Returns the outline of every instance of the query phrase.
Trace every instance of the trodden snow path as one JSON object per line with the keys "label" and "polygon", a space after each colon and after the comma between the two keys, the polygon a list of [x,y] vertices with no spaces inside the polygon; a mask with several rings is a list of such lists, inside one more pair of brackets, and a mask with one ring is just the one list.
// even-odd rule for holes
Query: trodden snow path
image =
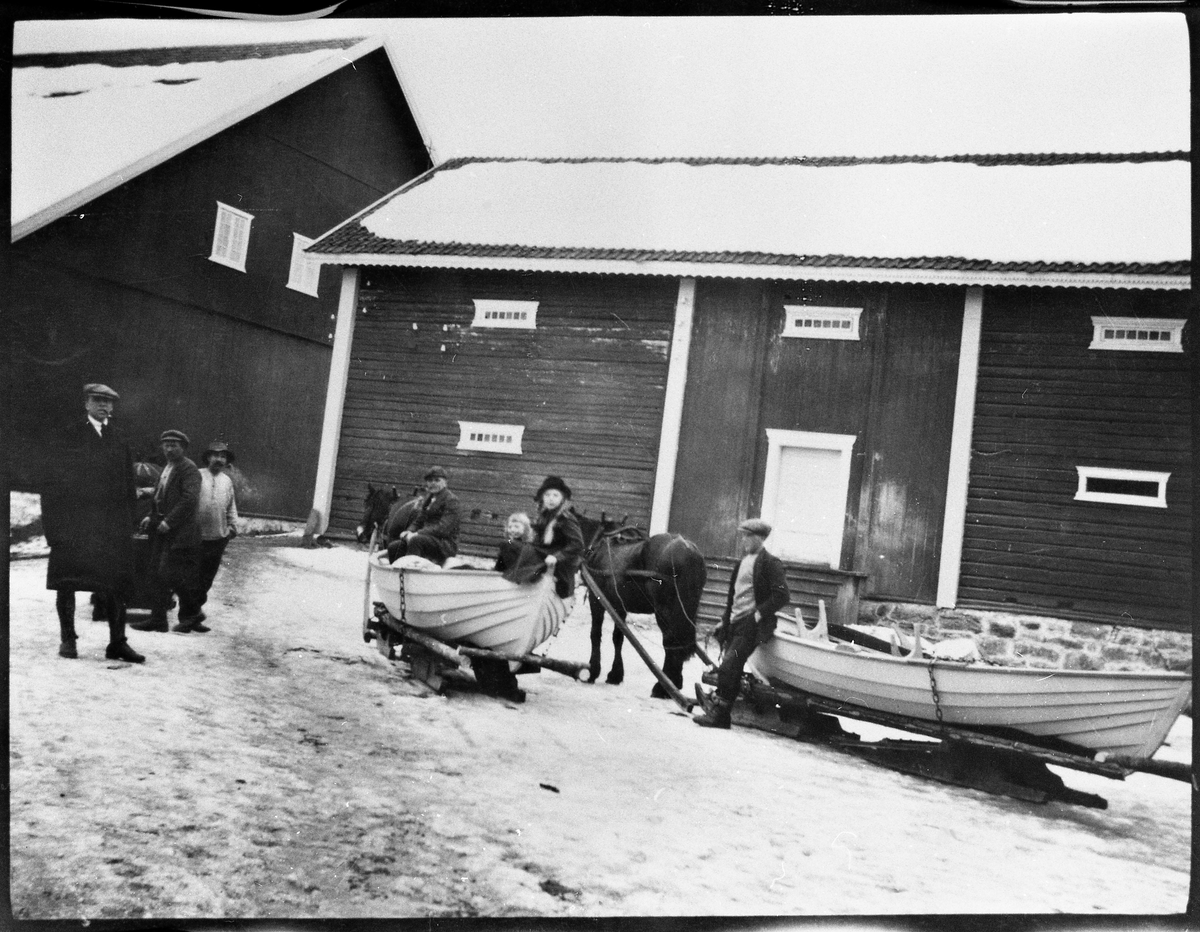
{"label": "trodden snow path", "polygon": [[[364,551],[352,546],[303,551],[294,537],[236,540],[210,598],[208,635],[130,632],[131,643],[149,658],[143,667],[105,661],[106,625],[91,622],[84,595],[78,596],[79,660],[60,660],[52,593],[45,591],[43,558],[11,564],[10,723],[12,904],[17,918],[788,915],[1005,912],[1176,913],[1186,906],[1190,850],[1188,785],[1143,774],[1121,782],[1060,770],[1069,786],[1108,798],[1108,811],[1024,803],[890,772],[833,750],[746,728],[719,733],[696,727],[669,702],[649,699],[652,676],[627,644],[625,685],[581,684],[550,672],[520,678],[529,700],[521,706],[467,692],[437,696],[361,640]],[[588,651],[588,614],[581,604],[551,646],[550,654],[584,662]],[[1190,719],[1181,718],[1162,754],[1190,760]],[[656,627],[637,628],[654,657],[662,656]],[[685,669],[687,693],[703,671],[695,659]],[[605,630],[605,672],[612,657]]]}

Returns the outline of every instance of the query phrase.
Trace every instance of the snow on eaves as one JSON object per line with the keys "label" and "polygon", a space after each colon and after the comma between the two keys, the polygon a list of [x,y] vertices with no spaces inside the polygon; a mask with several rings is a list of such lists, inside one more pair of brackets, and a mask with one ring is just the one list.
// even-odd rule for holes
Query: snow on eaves
{"label": "snow on eaves", "polygon": [[958,157],[951,159],[896,159],[462,160],[449,163],[395,193],[320,240],[311,250],[329,258],[339,255],[556,255],[588,258],[630,256],[649,266],[657,258],[728,264],[791,265],[830,256],[851,265],[976,267],[1111,267],[1178,275],[1190,258],[1190,165],[1186,154],[1111,156]]}
{"label": "snow on eaves", "polygon": [[203,138],[207,129],[223,128],[222,120],[241,118],[279,87],[291,86],[333,59],[346,60],[348,50],[320,48],[293,54],[116,67],[99,63],[77,63],[62,67],[16,67],[12,73],[12,185],[11,220],[16,234],[23,226],[41,225],[35,218],[47,212],[53,220],[55,208],[88,191],[93,197],[135,176],[155,162],[156,154],[172,153],[172,146]]}

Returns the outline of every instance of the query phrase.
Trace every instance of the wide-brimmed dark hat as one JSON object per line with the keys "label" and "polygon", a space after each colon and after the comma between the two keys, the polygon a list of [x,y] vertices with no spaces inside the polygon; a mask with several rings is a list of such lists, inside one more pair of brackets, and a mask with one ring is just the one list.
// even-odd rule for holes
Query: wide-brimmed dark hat
{"label": "wide-brimmed dark hat", "polygon": [[203,453],[201,458],[203,463],[207,464],[211,454],[221,452],[226,453],[226,459],[228,464],[233,464],[235,457],[234,453],[224,441],[212,441]]}
{"label": "wide-brimmed dark hat", "polygon": [[540,501],[544,492],[548,490],[553,489],[560,491],[563,495],[565,499],[570,499],[572,494],[570,489],[561,477],[551,475],[546,477],[538,490],[533,497],[535,501]]}
{"label": "wide-brimmed dark hat", "polygon": [[738,529],[741,532],[758,536],[764,538],[768,537],[772,530],[771,525],[761,519],[753,518],[745,520],[739,524]]}
{"label": "wide-brimmed dark hat", "polygon": [[448,479],[447,471],[442,466],[432,466],[425,474],[423,478],[426,481],[433,479]]}
{"label": "wide-brimmed dark hat", "polygon": [[162,432],[160,436],[160,443],[170,441],[176,441],[182,444],[185,448],[189,446],[190,442],[186,434],[178,430],[170,429]]}
{"label": "wide-brimmed dark hat", "polygon": [[119,400],[119,394],[108,386],[101,383],[88,383],[83,386],[83,394],[88,397],[93,396],[99,396]]}

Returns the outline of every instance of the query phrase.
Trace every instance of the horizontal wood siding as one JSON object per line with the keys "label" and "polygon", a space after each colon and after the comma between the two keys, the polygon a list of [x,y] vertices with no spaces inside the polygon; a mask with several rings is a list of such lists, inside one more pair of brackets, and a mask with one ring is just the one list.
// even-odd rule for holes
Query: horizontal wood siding
{"label": "horizontal wood siding", "polygon": [[[459,542],[464,551],[489,552],[499,541],[504,517],[513,511],[534,512],[533,494],[546,474],[560,474],[572,488],[576,508],[594,515],[604,511],[648,526],[677,287],[675,280],[509,274],[366,270],[361,290],[336,474],[331,523],[335,530],[349,530],[359,522],[367,483],[394,485],[407,495],[430,464],[443,464],[468,516]],[[524,425],[522,455],[457,450],[460,420]],[[536,330],[472,328],[475,298],[539,301]]]}
{"label": "horizontal wood siding", "polygon": [[[854,573],[819,566],[785,562],[785,568],[791,602],[784,612],[790,616],[799,610],[808,624],[817,623],[819,616],[819,602],[825,602],[828,622],[843,624],[858,624],[858,588],[861,584],[861,577]],[[710,558],[706,561],[707,577],[699,611],[700,628],[708,631],[720,621],[727,603],[730,580],[738,562],[737,558]]]}
{"label": "horizontal wood siding", "polygon": [[81,387],[92,380],[108,384],[120,394],[114,417],[128,435],[136,451],[151,456],[159,449],[158,438],[164,428],[182,429],[191,439],[194,459],[211,439],[222,438],[234,449],[245,485],[239,488],[238,510],[305,520],[311,507],[320,439],[320,427],[331,354],[329,348],[104,281],[91,280],[54,267],[41,267],[16,259],[10,284],[23,295],[25,313],[14,315],[6,335],[12,351],[5,402],[8,431],[4,445],[14,488],[36,490],[41,480],[33,467],[47,438],[66,421],[84,417]]}
{"label": "horizontal wood siding", "polygon": [[[984,298],[983,333],[960,595],[960,603],[1133,625],[1190,629],[1192,546],[1190,336],[1185,330],[1186,354],[1088,350],[1092,335],[1091,315],[1186,317],[1186,296],[1015,289],[989,291]],[[1079,465],[1168,472],[1167,509],[1074,500]]]}
{"label": "horizontal wood siding", "polygon": [[[295,232],[313,239],[428,168],[429,160],[383,49],[246,119],[144,173],[13,245],[13,250],[34,260],[124,284],[168,301],[240,319],[331,346],[341,276],[334,267],[321,270],[318,298],[287,288]],[[218,200],[253,215],[244,272],[210,261]]]}

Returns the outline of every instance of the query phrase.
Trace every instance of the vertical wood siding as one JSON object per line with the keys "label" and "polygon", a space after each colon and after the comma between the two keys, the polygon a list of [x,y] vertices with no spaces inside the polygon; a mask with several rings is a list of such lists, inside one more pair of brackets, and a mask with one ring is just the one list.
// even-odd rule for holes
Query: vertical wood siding
{"label": "vertical wood siding", "polygon": [[[1189,375],[1190,335],[1185,330],[1185,354],[1088,350],[1092,335],[1091,315],[1186,317],[1186,295],[1008,289],[985,293],[982,347],[960,596],[963,603],[1139,625],[1190,628],[1191,556],[1191,401]],[[1079,464],[1170,473],[1165,509],[1074,500]]]}
{"label": "vertical wood siding", "polygon": [[[467,514],[459,544],[465,551],[490,552],[499,541],[504,516],[513,511],[534,512],[533,494],[546,474],[561,475],[573,489],[576,508],[595,515],[603,510],[648,526],[677,286],[675,280],[541,275],[365,270],[356,325],[335,481],[332,527],[345,532],[359,522],[367,483],[395,485],[406,495],[432,463],[444,465]],[[525,426],[522,455],[457,450],[459,419]],[[472,328],[473,298],[538,300],[537,330]]]}
{"label": "vertical wood siding", "polygon": [[[710,558],[735,556],[737,522],[761,508],[769,428],[855,435],[841,566],[869,573],[872,594],[927,603],[935,597],[964,289],[817,283],[777,284],[700,281],[697,286],[696,310],[671,528],[692,537]],[[859,342],[782,338],[784,305],[797,303],[862,308]]]}

